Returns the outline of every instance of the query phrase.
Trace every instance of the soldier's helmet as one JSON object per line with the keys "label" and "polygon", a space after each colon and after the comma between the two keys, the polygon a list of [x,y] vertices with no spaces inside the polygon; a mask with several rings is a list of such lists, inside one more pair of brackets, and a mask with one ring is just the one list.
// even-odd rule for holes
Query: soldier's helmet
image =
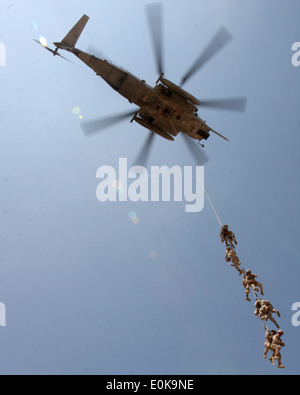
{"label": "soldier's helmet", "polygon": [[271,334],[272,333],[276,335],[276,330],[271,330]]}
{"label": "soldier's helmet", "polygon": [[251,274],[251,270],[248,269],[246,272],[246,274]]}
{"label": "soldier's helmet", "polygon": [[281,330],[279,330],[278,333],[279,335],[281,335],[279,334],[284,335],[284,332]]}

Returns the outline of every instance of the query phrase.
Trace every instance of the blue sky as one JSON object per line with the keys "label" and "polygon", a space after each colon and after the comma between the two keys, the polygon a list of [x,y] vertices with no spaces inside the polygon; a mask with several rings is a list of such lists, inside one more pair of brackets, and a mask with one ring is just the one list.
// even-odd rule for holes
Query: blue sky
{"label": "blue sky", "polygon": [[[164,0],[164,46],[166,77],[178,84],[182,76],[216,32],[224,24],[235,39],[184,86],[198,98],[248,96],[247,111],[243,114],[200,109],[199,114],[213,128],[229,138],[229,143],[213,135],[206,143],[206,150],[211,160],[205,167],[205,186],[223,223],[228,223],[238,238],[238,255],[244,266],[256,273],[264,285],[266,296],[281,313],[280,325],[285,332],[283,358],[286,370],[280,371],[263,358],[264,326],[253,315],[254,305],[245,301],[241,280],[224,259],[224,248],[219,239],[219,224],[208,202],[200,213],[185,213],[184,202],[114,202],[100,203],[96,198],[96,170],[103,165],[117,166],[120,156],[133,161],[148,134],[139,124],[122,123],[88,140],[82,133],[78,117],[71,110],[78,105],[84,120],[132,109],[129,103],[71,54],[65,54],[74,64],[52,56],[32,41],[44,36],[50,43],[61,40],[83,14],[89,15],[90,19],[77,45],[82,51],[92,45],[102,51],[105,57],[154,86],[157,77],[149,31],[146,21],[145,6],[149,1],[137,0],[83,1],[1,1],[0,5],[0,41],[6,46],[6,67],[0,67],[1,101],[0,116],[0,268],[0,300],[7,308],[7,326],[0,329],[0,369],[3,374],[266,374],[299,374],[300,359],[299,327],[292,327],[292,304],[300,301],[299,284],[299,150],[300,146],[299,85],[299,68],[292,66],[292,43],[300,41],[300,3],[296,0],[254,0],[241,2],[237,0]],[[149,165],[190,166],[179,138],[173,143],[156,138]],[[129,218],[130,211],[136,211],[140,222],[134,225]]]}

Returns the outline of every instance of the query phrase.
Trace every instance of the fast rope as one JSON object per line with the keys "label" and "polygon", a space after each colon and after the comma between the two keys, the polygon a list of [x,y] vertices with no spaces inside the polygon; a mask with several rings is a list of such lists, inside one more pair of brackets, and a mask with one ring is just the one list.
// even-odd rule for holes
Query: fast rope
{"label": "fast rope", "polygon": [[[196,176],[204,192],[217,219],[221,227],[223,227],[223,225],[217,212],[206,190],[200,178],[196,171]],[[187,156],[190,160],[192,165],[194,164],[196,167],[196,165],[193,159],[182,142],[181,140],[181,143],[185,152]],[[174,132],[178,134],[178,132],[175,127],[168,113],[169,120],[174,130]]]}

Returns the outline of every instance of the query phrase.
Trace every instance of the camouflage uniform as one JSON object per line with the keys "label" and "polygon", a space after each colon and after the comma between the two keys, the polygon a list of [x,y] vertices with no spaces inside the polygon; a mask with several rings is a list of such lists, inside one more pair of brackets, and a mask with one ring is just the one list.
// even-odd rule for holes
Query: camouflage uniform
{"label": "camouflage uniform", "polygon": [[258,292],[259,291],[257,287],[259,287],[262,295],[264,295],[263,291],[263,287],[261,283],[256,281],[257,275],[253,274],[250,270],[247,270],[245,275],[244,276],[243,284],[246,290],[246,299],[247,301],[251,301],[249,298],[250,290],[250,286],[254,291]]}
{"label": "camouflage uniform", "polygon": [[239,273],[239,275],[242,275],[243,273],[243,271],[238,267],[241,266],[241,263],[239,259],[236,254],[235,250],[230,247],[228,247],[226,251],[225,260],[228,262],[232,262],[231,266],[235,267],[236,269]]}
{"label": "camouflage uniform", "polygon": [[285,345],[281,340],[281,338],[284,333],[283,331],[278,331],[277,335],[274,335],[272,339],[272,344],[271,346],[274,353],[272,358],[270,358],[270,362],[271,361],[273,365],[275,365],[275,361],[273,360],[277,360],[278,362],[278,368],[283,369],[284,369],[284,367],[281,362],[281,357],[282,359],[281,352],[281,348],[285,346]]}
{"label": "camouflage uniform", "polygon": [[221,241],[222,243],[225,241],[227,247],[229,247],[236,248],[234,247],[238,244],[237,243],[234,233],[228,229],[228,225],[224,225],[221,229],[220,238],[221,236]]}
{"label": "camouflage uniform", "polygon": [[280,328],[280,327],[274,318],[273,319],[272,313],[276,313],[280,318],[280,313],[276,310],[273,308],[272,304],[268,301],[261,301],[261,308],[259,314],[260,318],[265,321],[267,321],[269,320],[275,324],[278,329]]}
{"label": "camouflage uniform", "polygon": [[278,333],[274,330],[270,331],[269,329],[266,329],[265,339],[266,339],[264,344],[265,348],[265,350],[263,358],[266,359],[269,351],[273,351],[272,348],[272,342],[273,336],[274,336]]}

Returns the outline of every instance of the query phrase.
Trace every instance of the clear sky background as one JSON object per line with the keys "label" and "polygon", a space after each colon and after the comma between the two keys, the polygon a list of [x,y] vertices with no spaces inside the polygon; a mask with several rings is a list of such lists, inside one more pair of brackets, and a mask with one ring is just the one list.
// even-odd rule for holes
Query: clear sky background
{"label": "clear sky background", "polygon": [[[145,0],[25,1],[0,0],[0,41],[6,45],[6,67],[0,67],[0,300],[7,308],[7,326],[0,329],[0,373],[5,374],[289,374],[300,374],[300,327],[292,326],[292,303],[300,301],[299,236],[299,151],[300,147],[299,78],[300,68],[292,65],[292,44],[300,40],[300,2],[296,0],[164,0],[164,45],[166,78],[178,83],[185,72],[220,27],[224,25],[235,36],[233,41],[184,86],[198,98],[248,96],[247,112],[243,114],[200,109],[199,114],[213,128],[229,138],[229,143],[214,135],[206,142],[206,150],[211,160],[205,167],[205,186],[223,223],[228,223],[238,239],[238,254],[244,266],[257,274],[264,285],[266,296],[281,313],[280,325],[285,332],[283,358],[286,370],[280,371],[262,358],[264,349],[264,325],[253,315],[254,303],[246,302],[240,276],[224,260],[225,249],[219,238],[219,224],[207,201],[202,213],[185,214],[185,203],[99,203],[96,198],[96,170],[105,164],[117,167],[119,156],[133,161],[147,136],[147,131],[138,125],[125,122],[87,140],[81,131],[79,117],[71,111],[78,105],[84,120],[125,111],[134,108],[72,54],[65,54],[74,64],[53,56],[31,40],[44,36],[49,42],[60,41],[84,13],[91,17],[77,45],[82,51],[93,45],[106,57],[154,86],[157,77],[149,31],[146,21]],[[190,165],[179,138],[173,143],[157,137],[149,165]],[[140,223],[133,224],[128,214],[136,210]]]}

